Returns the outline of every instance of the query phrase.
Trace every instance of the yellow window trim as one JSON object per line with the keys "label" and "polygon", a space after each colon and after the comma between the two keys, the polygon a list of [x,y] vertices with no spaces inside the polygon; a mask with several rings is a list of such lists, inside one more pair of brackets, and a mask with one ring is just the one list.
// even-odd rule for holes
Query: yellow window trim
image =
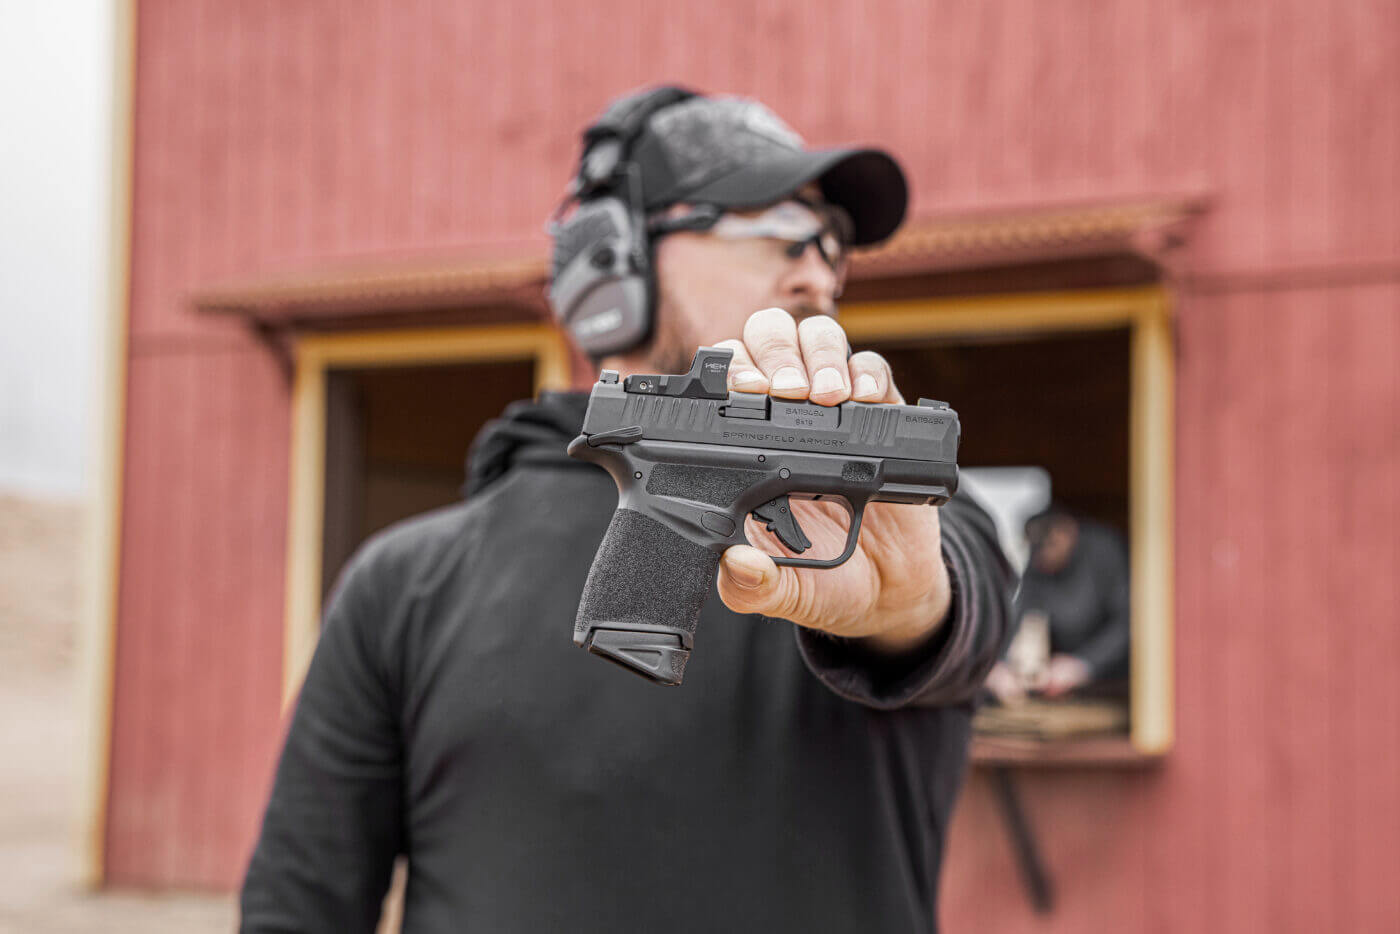
{"label": "yellow window trim", "polygon": [[[1173,465],[1174,366],[1169,305],[1163,288],[1138,288],[869,303],[844,307],[840,318],[854,345],[880,340],[1060,332],[1128,328],[1131,334],[1130,481],[1132,604],[1132,746],[1143,755],[1161,755],[1173,744]],[[295,695],[319,633],[321,567],[320,556],[324,501],[325,379],[329,368],[481,361],[500,359],[536,359],[538,386],[554,388],[569,385],[567,352],[559,333],[544,324],[302,337],[297,346],[293,406],[292,469],[289,514],[283,702]]]}
{"label": "yellow window trim", "polygon": [[1170,749],[1174,736],[1173,582],[1174,578],[1174,360],[1170,308],[1165,289],[1153,287],[871,303],[842,308],[841,321],[854,345],[876,340],[954,336],[1040,333],[1129,328],[1131,336],[1130,462],[1131,684],[1131,744],[1143,755],[1162,755]]}
{"label": "yellow window trim", "polygon": [[465,363],[508,360],[532,360],[535,364],[535,390],[567,387],[569,379],[568,352],[558,331],[545,323],[489,326],[373,331],[299,337],[294,348],[295,371],[292,395],[292,424],[285,594],[282,699],[285,706],[297,692],[319,635],[326,426],[326,378],[331,369]]}

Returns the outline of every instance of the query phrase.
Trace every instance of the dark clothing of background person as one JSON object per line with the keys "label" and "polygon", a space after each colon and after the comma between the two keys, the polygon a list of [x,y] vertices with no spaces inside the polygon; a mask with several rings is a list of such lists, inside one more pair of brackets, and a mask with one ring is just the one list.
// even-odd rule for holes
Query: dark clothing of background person
{"label": "dark clothing of background person", "polygon": [[339,577],[293,718],[241,897],[242,931],[373,931],[396,854],[408,854],[405,932],[935,931],[936,888],[946,828],[965,770],[972,699],[1008,635],[1008,574],[989,518],[962,496],[942,508],[942,548],[954,587],[950,616],[929,649],[896,669],[877,665],[838,640],[776,620],[737,617],[714,595],[707,603],[683,687],[658,687],[580,651],[571,641],[575,611],[593,556],[616,506],[616,485],[604,471],[564,455],[582,422],[586,395],[546,393],[538,403],[515,403],[473,445],[467,501],[401,523],[366,542]]}
{"label": "dark clothing of background person", "polygon": [[1070,654],[1088,663],[1091,682],[1123,679],[1129,676],[1130,607],[1129,570],[1126,547],[1118,533],[1090,520],[1077,519],[1077,539],[1065,567],[1053,574],[1035,569],[1034,562],[1024,571],[1016,603],[1018,615],[1037,610],[1048,616],[1052,654]]}

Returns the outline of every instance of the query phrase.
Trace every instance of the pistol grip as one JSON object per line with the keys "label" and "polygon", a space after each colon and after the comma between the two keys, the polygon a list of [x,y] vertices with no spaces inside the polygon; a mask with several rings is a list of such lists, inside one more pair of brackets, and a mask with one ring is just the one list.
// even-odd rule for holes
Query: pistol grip
{"label": "pistol grip", "polygon": [[574,632],[574,643],[649,679],[662,684],[680,685],[702,608],[713,587],[720,555],[690,541],[643,513],[621,507],[614,514],[590,570],[579,605]]}

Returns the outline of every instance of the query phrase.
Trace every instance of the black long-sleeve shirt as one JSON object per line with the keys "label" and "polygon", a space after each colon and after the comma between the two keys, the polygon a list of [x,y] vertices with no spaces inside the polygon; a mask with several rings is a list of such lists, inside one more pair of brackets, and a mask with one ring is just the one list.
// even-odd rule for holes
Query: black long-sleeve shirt
{"label": "black long-sleeve shirt", "polygon": [[1114,531],[1088,520],[1078,520],[1078,537],[1066,566],[1056,573],[1039,572],[1032,566],[1024,572],[1016,602],[1019,611],[1040,611],[1048,617],[1052,652],[1076,655],[1089,665],[1094,681],[1128,677],[1130,629],[1130,594],[1127,552],[1121,539]]}
{"label": "black long-sleeve shirt", "polygon": [[570,641],[574,614],[593,555],[616,504],[616,486],[602,470],[567,459],[562,450],[581,424],[585,396],[548,393],[542,403],[517,404],[474,445],[468,501],[403,523],[371,539],[350,561],[329,603],[320,641],[298,700],[241,900],[243,932],[372,931],[398,853],[410,860],[404,931],[932,931],[945,830],[965,769],[971,698],[1001,649],[1008,629],[1007,575],[989,518],[961,496],[942,508],[943,550],[955,591],[949,619],[928,649],[893,666],[860,656],[846,643],[779,621],[735,615],[712,597],[703,613],[683,687],[659,688],[582,653]]}

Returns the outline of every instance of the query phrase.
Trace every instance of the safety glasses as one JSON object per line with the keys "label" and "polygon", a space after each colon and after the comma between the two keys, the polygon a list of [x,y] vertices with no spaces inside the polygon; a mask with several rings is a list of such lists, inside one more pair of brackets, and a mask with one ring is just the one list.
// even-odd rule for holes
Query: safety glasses
{"label": "safety glasses", "polygon": [[718,238],[729,240],[767,239],[785,243],[784,254],[791,259],[798,259],[810,244],[816,246],[820,256],[839,277],[844,277],[847,260],[847,245],[850,241],[851,222],[845,211],[834,205],[818,204],[795,198],[772,205],[756,214],[744,215],[729,213],[714,205],[697,205],[693,211],[676,217],[658,218],[648,226],[652,238],[682,230],[705,231]]}

